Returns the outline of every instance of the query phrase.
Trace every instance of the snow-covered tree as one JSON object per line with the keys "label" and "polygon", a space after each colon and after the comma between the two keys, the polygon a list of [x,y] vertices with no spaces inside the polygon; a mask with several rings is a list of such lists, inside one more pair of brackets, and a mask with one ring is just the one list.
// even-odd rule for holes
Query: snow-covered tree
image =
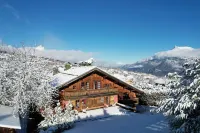
{"label": "snow-covered tree", "polygon": [[196,59],[194,63],[188,63],[184,65],[184,72],[182,76],[178,76],[177,74],[170,74],[171,78],[173,77],[174,81],[170,83],[170,86],[171,90],[168,95],[169,97],[165,100],[161,102],[161,106],[159,107],[157,111],[162,112],[169,117],[169,122],[173,132],[194,133],[199,133],[200,131],[200,59]]}
{"label": "snow-covered tree", "polygon": [[61,132],[67,129],[68,129],[73,126],[74,122],[76,119],[77,111],[72,109],[72,104],[70,103],[63,109],[60,105],[59,101],[54,109],[50,108],[52,107],[46,108],[42,111],[42,115],[44,118],[44,120],[39,123],[38,128],[40,132],[41,133],[51,132],[52,133],[57,132]]}
{"label": "snow-covered tree", "polygon": [[[18,113],[23,117],[27,115],[29,111],[30,108],[34,106],[35,108],[39,110],[42,106],[43,107],[50,105],[53,101],[52,97],[56,94],[55,87],[54,87],[50,84],[51,82],[52,68],[49,64],[50,61],[46,59],[34,56],[34,51],[33,49],[29,49],[23,48],[19,49],[11,47],[0,46],[0,51],[4,51],[5,52],[0,52],[0,104],[6,105],[15,107],[14,108],[14,114]],[[5,48],[9,49],[9,51],[5,50]]]}
{"label": "snow-covered tree", "polygon": [[90,66],[94,63],[94,59],[92,58],[89,59],[85,61],[80,61],[79,64],[81,66]]}

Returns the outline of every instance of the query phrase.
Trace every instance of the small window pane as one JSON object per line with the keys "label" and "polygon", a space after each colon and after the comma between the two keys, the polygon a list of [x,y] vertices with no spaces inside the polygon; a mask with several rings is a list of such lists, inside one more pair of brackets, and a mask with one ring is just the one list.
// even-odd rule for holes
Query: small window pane
{"label": "small window pane", "polygon": [[104,84],[104,88],[109,88],[109,84]]}
{"label": "small window pane", "polygon": [[73,86],[73,89],[76,89],[76,86]]}
{"label": "small window pane", "polygon": [[82,107],[86,108],[86,99],[83,99],[82,102]]}
{"label": "small window pane", "polygon": [[81,82],[81,89],[84,89],[84,84],[85,86],[84,82]]}
{"label": "small window pane", "polygon": [[99,81],[94,81],[94,87],[92,88],[96,89],[100,89],[101,87],[101,82]]}
{"label": "small window pane", "polygon": [[76,108],[79,108],[80,105],[79,100],[76,100]]}
{"label": "small window pane", "polygon": [[97,84],[95,80],[93,83],[93,89],[97,89]]}
{"label": "small window pane", "polygon": [[101,87],[101,82],[99,80],[97,83],[97,89],[100,89]]}
{"label": "small window pane", "polygon": [[100,102],[103,103],[104,103],[104,97],[101,97]]}
{"label": "small window pane", "polygon": [[86,82],[86,88],[89,89],[89,82]]}

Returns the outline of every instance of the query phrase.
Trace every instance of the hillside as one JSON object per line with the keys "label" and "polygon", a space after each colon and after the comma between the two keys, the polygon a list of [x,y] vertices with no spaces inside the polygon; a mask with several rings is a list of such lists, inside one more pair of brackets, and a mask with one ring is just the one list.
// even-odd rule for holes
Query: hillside
{"label": "hillside", "polygon": [[[157,86],[156,84],[158,80],[160,80],[160,78],[154,75],[142,73],[140,72],[133,72],[127,71],[120,69],[104,67],[98,67],[100,68],[112,75],[132,85],[133,85],[139,89],[140,89],[146,92],[150,92],[167,91],[167,88],[162,86]],[[59,71],[60,69],[57,70],[57,68],[64,67],[64,65],[66,62],[50,58],[46,57],[39,57],[46,62],[46,69],[52,71],[53,68],[55,73],[59,73]],[[10,51],[11,50],[7,48],[9,47],[4,47],[4,49],[0,49],[1,56],[2,58],[8,56]],[[94,59],[92,58],[88,59],[90,60],[82,61],[81,63],[85,62],[92,63]],[[84,67],[84,66],[83,66],[76,65],[72,67]],[[161,80],[165,81],[164,82],[168,80],[164,78],[161,79]],[[57,75],[53,76],[56,78]],[[41,47],[40,49],[42,49]],[[91,67],[93,67],[92,65]]]}
{"label": "hillside", "polygon": [[190,59],[193,58],[200,57],[200,49],[196,49],[189,47],[177,47],[177,45],[174,49],[166,51],[156,53],[155,55],[149,58],[132,64],[128,64],[121,67],[120,68],[131,71],[147,73],[152,74],[158,76],[164,76],[170,72],[176,72],[181,73],[183,69],[182,66],[185,63]]}

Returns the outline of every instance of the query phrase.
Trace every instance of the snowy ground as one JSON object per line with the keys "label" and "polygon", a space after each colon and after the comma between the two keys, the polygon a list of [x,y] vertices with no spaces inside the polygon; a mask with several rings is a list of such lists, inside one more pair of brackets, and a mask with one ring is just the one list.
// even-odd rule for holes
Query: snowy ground
{"label": "snowy ground", "polygon": [[79,119],[76,123],[74,128],[70,129],[62,133],[123,133],[168,133],[169,131],[168,125],[163,115],[159,114],[152,114],[148,112],[142,114],[130,112],[121,108],[117,106],[115,107],[111,107],[103,109],[92,110],[87,112],[86,114],[84,113],[80,113],[79,115]]}

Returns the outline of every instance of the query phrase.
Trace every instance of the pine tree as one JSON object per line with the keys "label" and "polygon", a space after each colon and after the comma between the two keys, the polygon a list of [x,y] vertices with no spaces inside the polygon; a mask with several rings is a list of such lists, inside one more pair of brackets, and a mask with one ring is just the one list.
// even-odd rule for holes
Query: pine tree
{"label": "pine tree", "polygon": [[169,86],[170,86],[171,90],[168,95],[168,98],[161,102],[161,106],[159,107],[157,111],[161,112],[165,112],[163,113],[168,116],[170,125],[173,132],[194,133],[199,133],[200,131],[200,59],[196,59],[194,63],[188,63],[184,65],[184,71],[182,76],[180,76],[176,74],[172,75],[171,73],[170,77],[174,79],[173,83],[172,81]]}

